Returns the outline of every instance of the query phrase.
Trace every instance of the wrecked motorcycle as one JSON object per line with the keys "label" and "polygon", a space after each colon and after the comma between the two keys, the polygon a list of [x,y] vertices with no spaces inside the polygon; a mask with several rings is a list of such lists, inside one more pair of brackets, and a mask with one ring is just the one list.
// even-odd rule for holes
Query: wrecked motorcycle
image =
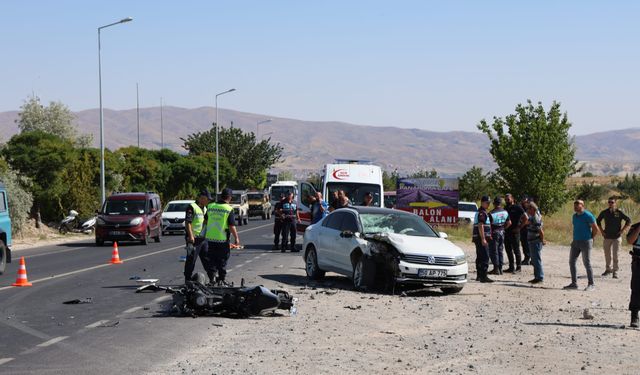
{"label": "wrecked motorcycle", "polygon": [[194,317],[205,315],[227,315],[241,317],[255,316],[273,313],[277,310],[288,310],[292,315],[296,313],[295,299],[285,291],[276,289],[270,290],[262,286],[256,286],[246,287],[243,280],[240,287],[205,284],[203,274],[197,274],[193,281],[189,281],[183,286],[177,289],[170,288],[166,291],[173,294],[173,310],[181,314]]}

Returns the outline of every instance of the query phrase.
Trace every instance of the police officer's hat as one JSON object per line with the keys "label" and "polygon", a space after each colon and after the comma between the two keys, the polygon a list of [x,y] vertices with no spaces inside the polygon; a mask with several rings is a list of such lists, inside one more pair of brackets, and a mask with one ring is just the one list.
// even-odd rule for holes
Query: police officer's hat
{"label": "police officer's hat", "polygon": [[199,195],[200,196],[206,197],[207,199],[212,200],[212,197],[209,191],[205,189],[206,190],[202,190]]}
{"label": "police officer's hat", "polygon": [[486,202],[490,202],[490,197],[485,195],[486,196],[482,196],[481,201],[482,203]]}
{"label": "police officer's hat", "polygon": [[501,197],[495,197],[493,203],[493,204],[497,206],[501,206],[503,203],[503,201]]}
{"label": "police officer's hat", "polygon": [[232,196],[233,192],[230,188],[226,188],[222,190],[221,195],[222,199],[227,198]]}

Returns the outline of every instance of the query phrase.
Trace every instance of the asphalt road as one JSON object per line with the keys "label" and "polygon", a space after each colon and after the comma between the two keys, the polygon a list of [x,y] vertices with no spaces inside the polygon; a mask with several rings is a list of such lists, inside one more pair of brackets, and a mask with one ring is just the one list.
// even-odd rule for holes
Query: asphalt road
{"label": "asphalt road", "polygon": [[[102,373],[143,372],[151,366],[163,361],[170,361],[175,350],[188,350],[192,334],[204,334],[214,318],[195,319],[169,316],[167,312],[171,295],[162,292],[134,293],[139,285],[130,277],[158,278],[161,285],[182,285],[184,263],[178,260],[184,253],[184,240],[182,235],[164,236],[161,243],[152,243],[147,246],[134,244],[119,244],[119,254],[124,263],[119,265],[109,265],[112,246],[96,247],[90,237],[84,241],[18,251],[14,253],[15,260],[0,278],[0,373]],[[228,265],[228,279],[238,284],[243,276],[250,282],[262,281],[255,276],[268,270],[298,263],[303,266],[299,253],[284,253],[271,251],[272,239],[272,222],[252,219],[248,226],[238,227],[244,250],[233,250]],[[15,281],[20,255],[25,257],[28,277],[33,286],[18,288],[9,286]],[[69,305],[62,302],[91,297],[93,303]],[[198,260],[196,271],[203,268]]]}

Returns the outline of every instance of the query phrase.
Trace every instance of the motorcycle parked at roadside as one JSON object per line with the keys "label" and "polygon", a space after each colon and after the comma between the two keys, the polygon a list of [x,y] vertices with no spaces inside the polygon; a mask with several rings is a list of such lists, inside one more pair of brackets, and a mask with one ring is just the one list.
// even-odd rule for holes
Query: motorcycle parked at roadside
{"label": "motorcycle parked at roadside", "polygon": [[80,233],[89,234],[93,233],[96,224],[97,216],[93,216],[93,217],[81,223],[78,216],[78,212],[74,210],[70,210],[68,215],[60,222],[59,227],[59,234],[65,234],[69,232],[76,233]]}

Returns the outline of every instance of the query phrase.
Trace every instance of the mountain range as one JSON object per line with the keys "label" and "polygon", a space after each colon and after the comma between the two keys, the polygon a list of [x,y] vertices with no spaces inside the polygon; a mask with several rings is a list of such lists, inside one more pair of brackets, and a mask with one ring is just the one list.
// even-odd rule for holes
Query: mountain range
{"label": "mountain range", "polygon": [[[489,169],[496,168],[488,151],[489,143],[487,137],[479,132],[452,131],[448,132],[438,132],[419,129],[358,125],[334,121],[308,121],[276,117],[224,109],[220,109],[219,118],[222,127],[234,126],[246,131],[257,132],[257,122],[272,119],[267,123],[260,124],[258,138],[270,138],[284,147],[284,161],[276,166],[275,170],[294,170],[299,177],[320,170],[322,165],[337,159],[349,159],[368,160],[388,170],[396,169],[401,173],[435,169],[443,175],[454,175],[462,173],[474,165]],[[611,130],[585,135],[576,136],[577,159],[585,163],[585,170],[596,174],[619,175],[640,171],[640,149],[637,144],[640,140],[640,128]],[[191,109],[166,106],[162,108],[162,123],[164,146],[178,152],[185,152],[181,138],[196,132],[208,130],[215,119],[215,108],[203,107]],[[105,146],[111,149],[138,144],[136,109],[122,110],[104,109]],[[140,108],[140,147],[161,148],[161,112],[159,107]],[[99,145],[99,109],[92,109],[75,112],[75,122],[80,133],[93,134],[95,146]],[[16,122],[18,111],[0,112],[0,142],[6,142],[19,131]]]}

